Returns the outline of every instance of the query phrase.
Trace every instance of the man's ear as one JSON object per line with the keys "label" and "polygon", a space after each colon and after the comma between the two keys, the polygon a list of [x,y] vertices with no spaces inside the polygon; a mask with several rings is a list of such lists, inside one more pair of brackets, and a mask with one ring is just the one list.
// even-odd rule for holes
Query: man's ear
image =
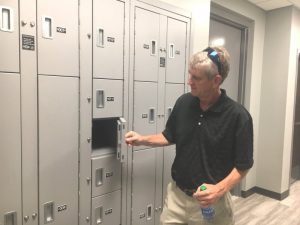
{"label": "man's ear", "polygon": [[222,81],[222,79],[221,74],[220,76],[219,74],[215,76],[214,81],[216,85],[221,85]]}

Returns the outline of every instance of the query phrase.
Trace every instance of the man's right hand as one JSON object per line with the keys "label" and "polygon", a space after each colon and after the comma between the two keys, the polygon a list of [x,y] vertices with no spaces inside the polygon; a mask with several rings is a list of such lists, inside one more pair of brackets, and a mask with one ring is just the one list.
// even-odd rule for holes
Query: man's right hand
{"label": "man's right hand", "polygon": [[132,131],[129,131],[129,132],[125,134],[125,140],[128,145],[135,146],[141,145],[142,137],[141,135],[136,132]]}

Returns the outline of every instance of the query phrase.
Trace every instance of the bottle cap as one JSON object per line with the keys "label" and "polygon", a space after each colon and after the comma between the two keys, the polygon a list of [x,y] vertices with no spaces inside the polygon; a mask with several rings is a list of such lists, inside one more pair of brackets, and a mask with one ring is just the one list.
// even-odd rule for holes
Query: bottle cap
{"label": "bottle cap", "polygon": [[200,188],[201,191],[205,191],[207,189],[205,185],[201,185]]}

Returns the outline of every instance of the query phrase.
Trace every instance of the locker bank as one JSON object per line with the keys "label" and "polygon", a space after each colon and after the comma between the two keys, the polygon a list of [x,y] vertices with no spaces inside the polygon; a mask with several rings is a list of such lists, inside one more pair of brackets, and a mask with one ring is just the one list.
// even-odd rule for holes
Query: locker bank
{"label": "locker bank", "polygon": [[[178,96],[189,91],[187,83],[189,58],[192,53],[202,50],[222,35],[228,39],[225,45],[232,54],[232,79],[223,84],[231,97],[245,106],[253,115],[255,140],[255,165],[241,184],[233,190],[233,194],[246,197],[256,192],[278,199],[284,199],[289,193],[290,183],[300,178],[299,144],[294,137],[299,136],[299,87],[297,95],[297,57],[300,41],[296,38],[300,33],[300,12],[296,4],[266,11],[248,1],[194,0],[189,1],[167,0],[42,0],[0,0],[0,225],[40,225],[44,224],[63,225],[158,225],[168,184],[171,180],[171,167],[175,152],[175,146],[151,148],[143,146],[130,147],[125,144],[124,136],[127,131],[133,130],[143,134],[154,134],[162,131]],[[276,67],[271,60],[272,49],[280,44],[285,51],[278,56],[283,64]],[[275,152],[275,156],[267,163],[260,160]],[[282,37],[276,33],[277,26],[286,31]],[[269,116],[272,107],[280,108]],[[277,129],[270,129],[270,124],[274,125]],[[277,19],[282,22],[275,26]]]}

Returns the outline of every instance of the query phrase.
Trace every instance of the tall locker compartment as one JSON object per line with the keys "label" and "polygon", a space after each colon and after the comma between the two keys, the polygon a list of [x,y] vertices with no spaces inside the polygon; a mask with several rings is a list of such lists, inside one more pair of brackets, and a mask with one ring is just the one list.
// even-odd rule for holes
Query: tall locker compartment
{"label": "tall locker compartment", "polygon": [[155,224],[154,215],[154,210],[155,188],[155,152],[156,148],[152,149],[148,149],[133,152],[133,182],[132,193],[133,191],[132,198],[132,224],[137,225],[146,225]]}
{"label": "tall locker compartment", "polygon": [[[165,115],[166,115],[165,119],[165,123],[166,123],[172,111],[176,101],[183,93],[184,95],[184,84],[177,84],[167,83],[165,89],[166,92],[165,97]],[[176,153],[175,145],[170,145],[172,146],[168,146],[164,147],[163,154],[163,200],[166,196],[166,192],[168,183],[172,181],[171,174],[171,169]]]}
{"label": "tall locker compartment", "polygon": [[0,68],[0,72],[19,72],[19,17],[18,0],[1,0],[0,3],[0,45],[1,53]]}
{"label": "tall locker compartment", "polygon": [[48,223],[60,225],[65,224],[78,224],[78,131],[79,127],[78,122],[78,118],[79,78],[48,76],[39,76],[38,82],[39,88],[39,95],[38,99],[39,109],[39,180],[40,224],[44,224]]}
{"label": "tall locker compartment", "polygon": [[21,126],[20,103],[20,74],[12,74],[0,73],[0,102],[1,106],[0,119],[0,173],[1,180],[0,205],[0,224],[4,224],[21,225],[22,221],[21,198]]}
{"label": "tall locker compartment", "polygon": [[79,24],[78,19],[78,0],[66,0],[62,1],[56,0],[45,0],[43,1],[37,1],[37,15],[38,37],[38,74],[69,76],[79,76],[79,51],[78,28]]}
{"label": "tall locker compartment", "polygon": [[166,78],[166,82],[179,83],[184,83],[185,81],[186,64],[187,32],[187,23],[179,20],[168,17],[167,40],[167,61]]}
{"label": "tall locker compartment", "polygon": [[[131,9],[134,13],[134,17],[131,20],[132,27],[131,34],[134,38],[131,41],[132,50],[134,54],[132,58],[133,62],[131,65],[131,83],[132,96],[129,114],[132,121],[132,130],[144,135],[156,134],[162,132],[164,128],[165,122],[171,112],[176,99],[185,91],[185,78],[187,67],[186,68],[189,40],[190,13],[184,14],[186,16],[180,16],[181,11],[178,9],[166,4],[162,4],[158,1],[133,1]],[[131,220],[132,224],[159,224],[160,215],[162,211],[164,194],[164,187],[170,180],[170,169],[172,162],[169,162],[175,157],[175,146],[171,146],[166,148],[153,148],[146,146],[134,146],[132,149],[132,175],[131,179],[132,191],[132,207]],[[148,182],[154,182],[148,186],[154,189],[150,191],[142,186]],[[144,181],[145,177],[149,177],[150,181]]]}

